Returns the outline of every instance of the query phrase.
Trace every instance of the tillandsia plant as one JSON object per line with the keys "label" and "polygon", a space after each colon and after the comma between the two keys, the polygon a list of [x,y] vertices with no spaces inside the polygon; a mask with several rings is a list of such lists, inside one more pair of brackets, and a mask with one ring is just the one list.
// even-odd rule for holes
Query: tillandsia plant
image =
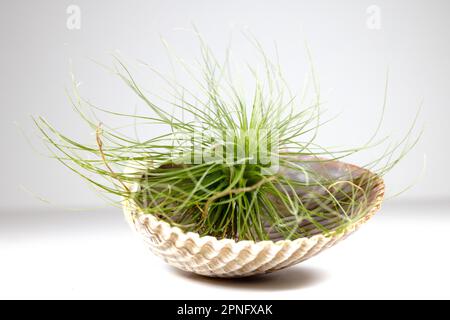
{"label": "tillandsia plant", "polygon": [[[85,144],[63,134],[42,117],[34,118],[35,122],[57,160],[104,192],[116,196],[119,201],[132,201],[142,213],[151,215],[183,230],[216,237],[240,240],[296,239],[320,233],[326,235],[341,233],[348,226],[364,218],[374,207],[370,193],[381,177],[397,164],[400,159],[414,146],[418,138],[410,138],[414,125],[400,142],[388,145],[380,156],[359,168],[350,166],[340,171],[329,170],[327,165],[384,142],[377,138],[381,119],[375,133],[361,147],[345,149],[326,148],[316,143],[318,131],[327,121],[322,120],[322,100],[313,68],[311,68],[310,87],[298,96],[294,95],[284,79],[279,63],[271,61],[254,38],[249,38],[264,66],[263,77],[250,65],[247,70],[253,82],[253,91],[243,90],[236,80],[228,56],[220,63],[200,37],[201,67],[186,64],[182,59],[174,58],[197,89],[193,90],[147,65],[148,69],[167,84],[167,98],[152,94],[140,84],[122,58],[115,56],[113,66],[109,69],[132,90],[148,109],[145,113],[119,113],[99,107],[82,98],[75,83],[71,101],[76,111],[96,135],[91,144]],[[147,139],[134,138],[99,121],[98,113],[104,113],[133,121],[147,129],[166,127],[165,131]]]}

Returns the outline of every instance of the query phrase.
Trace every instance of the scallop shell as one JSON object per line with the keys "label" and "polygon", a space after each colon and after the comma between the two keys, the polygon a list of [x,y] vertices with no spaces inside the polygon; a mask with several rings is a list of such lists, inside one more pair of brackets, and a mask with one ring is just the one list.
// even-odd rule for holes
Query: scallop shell
{"label": "scallop shell", "polygon": [[[377,182],[372,189],[371,210],[363,218],[348,226],[344,231],[330,235],[318,234],[293,240],[263,241],[237,241],[230,239],[219,239],[209,236],[201,236],[196,233],[189,232],[185,233],[177,227],[173,227],[166,222],[159,219],[152,215],[145,214],[139,211],[132,201],[128,200],[124,201],[124,212],[130,224],[138,233],[153,253],[161,258],[170,265],[182,270],[210,277],[220,277],[225,278],[242,277],[273,272],[292,266],[308,259],[333,246],[358,229],[360,225],[368,221],[380,208],[384,193],[384,184],[382,179],[377,177]],[[351,169],[364,170],[351,165]]]}

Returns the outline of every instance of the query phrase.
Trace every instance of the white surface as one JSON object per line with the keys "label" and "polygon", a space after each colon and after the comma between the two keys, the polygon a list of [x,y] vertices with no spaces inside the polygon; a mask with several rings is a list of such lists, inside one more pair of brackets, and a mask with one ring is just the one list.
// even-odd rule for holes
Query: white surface
{"label": "white surface", "polygon": [[290,269],[262,277],[237,280],[218,280],[199,277],[174,270],[147,251],[122,218],[119,211],[114,209],[94,213],[26,212],[4,212],[0,214],[0,298],[95,298],[182,299],[250,299],[373,298],[450,298],[450,261],[448,236],[450,232],[450,206],[447,202],[436,205],[421,202],[405,206],[389,204],[371,221],[352,236],[335,247],[310,260]]}

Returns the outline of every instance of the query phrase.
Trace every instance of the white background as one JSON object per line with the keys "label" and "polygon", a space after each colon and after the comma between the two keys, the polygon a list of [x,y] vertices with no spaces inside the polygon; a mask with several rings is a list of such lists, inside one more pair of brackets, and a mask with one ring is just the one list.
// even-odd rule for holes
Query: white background
{"label": "white background", "polygon": [[77,217],[59,212],[16,213],[5,227],[5,220],[0,220],[0,250],[2,262],[0,269],[0,298],[93,299],[305,299],[448,299],[450,282],[448,275],[450,264],[448,249],[450,226],[450,216],[442,216],[443,211],[448,213],[448,205],[430,208],[429,204],[419,205],[416,211],[389,203],[383,210],[357,232],[336,246],[299,265],[265,276],[234,280],[205,278],[175,270],[150,253],[139,238],[133,234],[123,219],[114,211],[87,212]]}
{"label": "white background", "polygon": [[[21,0],[0,3],[0,108],[0,137],[2,176],[0,180],[0,298],[267,298],[448,298],[449,270],[448,244],[450,201],[448,158],[449,119],[450,43],[449,2],[444,0],[422,1],[233,1],[137,1],[28,1]],[[388,193],[392,194],[415,181],[414,187],[406,193],[390,201],[377,217],[353,236],[335,248],[297,267],[267,277],[238,281],[208,280],[175,272],[144,250],[123,221],[119,208],[104,209],[105,205],[87,185],[54,161],[36,153],[21,134],[15,123],[31,137],[35,133],[28,115],[43,115],[66,132],[89,143],[94,137],[75,116],[69,105],[64,91],[70,84],[70,59],[86,97],[113,110],[133,110],[138,100],[115,79],[92,62],[90,58],[106,63],[111,61],[109,52],[119,50],[124,56],[145,61],[163,69],[169,67],[159,37],[164,38],[188,58],[198,55],[198,44],[192,34],[183,30],[191,27],[194,22],[214,50],[223,53],[231,33],[235,36],[232,44],[236,51],[251,57],[240,31],[248,28],[270,52],[276,42],[287,79],[295,88],[301,84],[307,66],[305,40],[311,49],[330,115],[341,114],[338,119],[322,131],[320,141],[327,145],[356,145],[366,140],[375,127],[383,99],[383,90],[387,67],[390,71],[387,115],[382,132],[397,140],[407,129],[423,99],[423,108],[418,127],[425,126],[425,132],[419,144],[399,166],[386,177]],[[68,30],[66,9],[72,3],[81,8],[81,30]],[[367,7],[377,5],[381,11],[381,30],[367,29]],[[356,162],[375,157],[376,153],[369,152],[351,160]],[[40,142],[33,138],[31,143],[42,151]]]}

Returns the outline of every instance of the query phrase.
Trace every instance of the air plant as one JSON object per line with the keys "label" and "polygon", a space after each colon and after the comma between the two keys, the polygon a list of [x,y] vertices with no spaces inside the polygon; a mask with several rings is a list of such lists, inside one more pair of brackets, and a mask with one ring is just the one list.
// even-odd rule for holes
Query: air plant
{"label": "air plant", "polygon": [[[323,147],[316,142],[319,130],[328,120],[322,120],[322,101],[314,70],[311,68],[310,94],[294,95],[285,80],[279,64],[270,60],[255,39],[250,38],[257,55],[261,57],[264,67],[263,77],[251,66],[247,67],[255,88],[244,91],[235,78],[227,56],[223,63],[219,62],[205,42],[200,38],[201,60],[198,70],[187,64],[182,59],[174,58],[198,90],[193,90],[147,65],[148,69],[167,85],[167,98],[151,93],[142,86],[122,58],[114,55],[114,63],[110,69],[147,107],[148,113],[121,113],[99,107],[81,97],[75,79],[71,99],[74,109],[95,135],[90,144],[83,143],[64,134],[42,117],[34,118],[35,122],[56,159],[104,193],[115,196],[116,201],[132,201],[144,215],[151,215],[183,230],[216,237],[238,240],[274,240],[273,233],[284,239],[296,239],[320,233],[326,235],[337,234],[366,216],[374,208],[369,195],[379,179],[394,167],[415,144],[419,138],[411,138],[414,124],[402,140],[387,146],[382,154],[356,170],[334,173],[320,169],[328,164],[384,143],[378,136],[381,120],[371,138],[360,147],[336,149]],[[141,128],[152,131],[152,126],[166,128],[164,132],[143,140],[129,135],[100,121],[98,117],[101,113],[132,120]]]}

